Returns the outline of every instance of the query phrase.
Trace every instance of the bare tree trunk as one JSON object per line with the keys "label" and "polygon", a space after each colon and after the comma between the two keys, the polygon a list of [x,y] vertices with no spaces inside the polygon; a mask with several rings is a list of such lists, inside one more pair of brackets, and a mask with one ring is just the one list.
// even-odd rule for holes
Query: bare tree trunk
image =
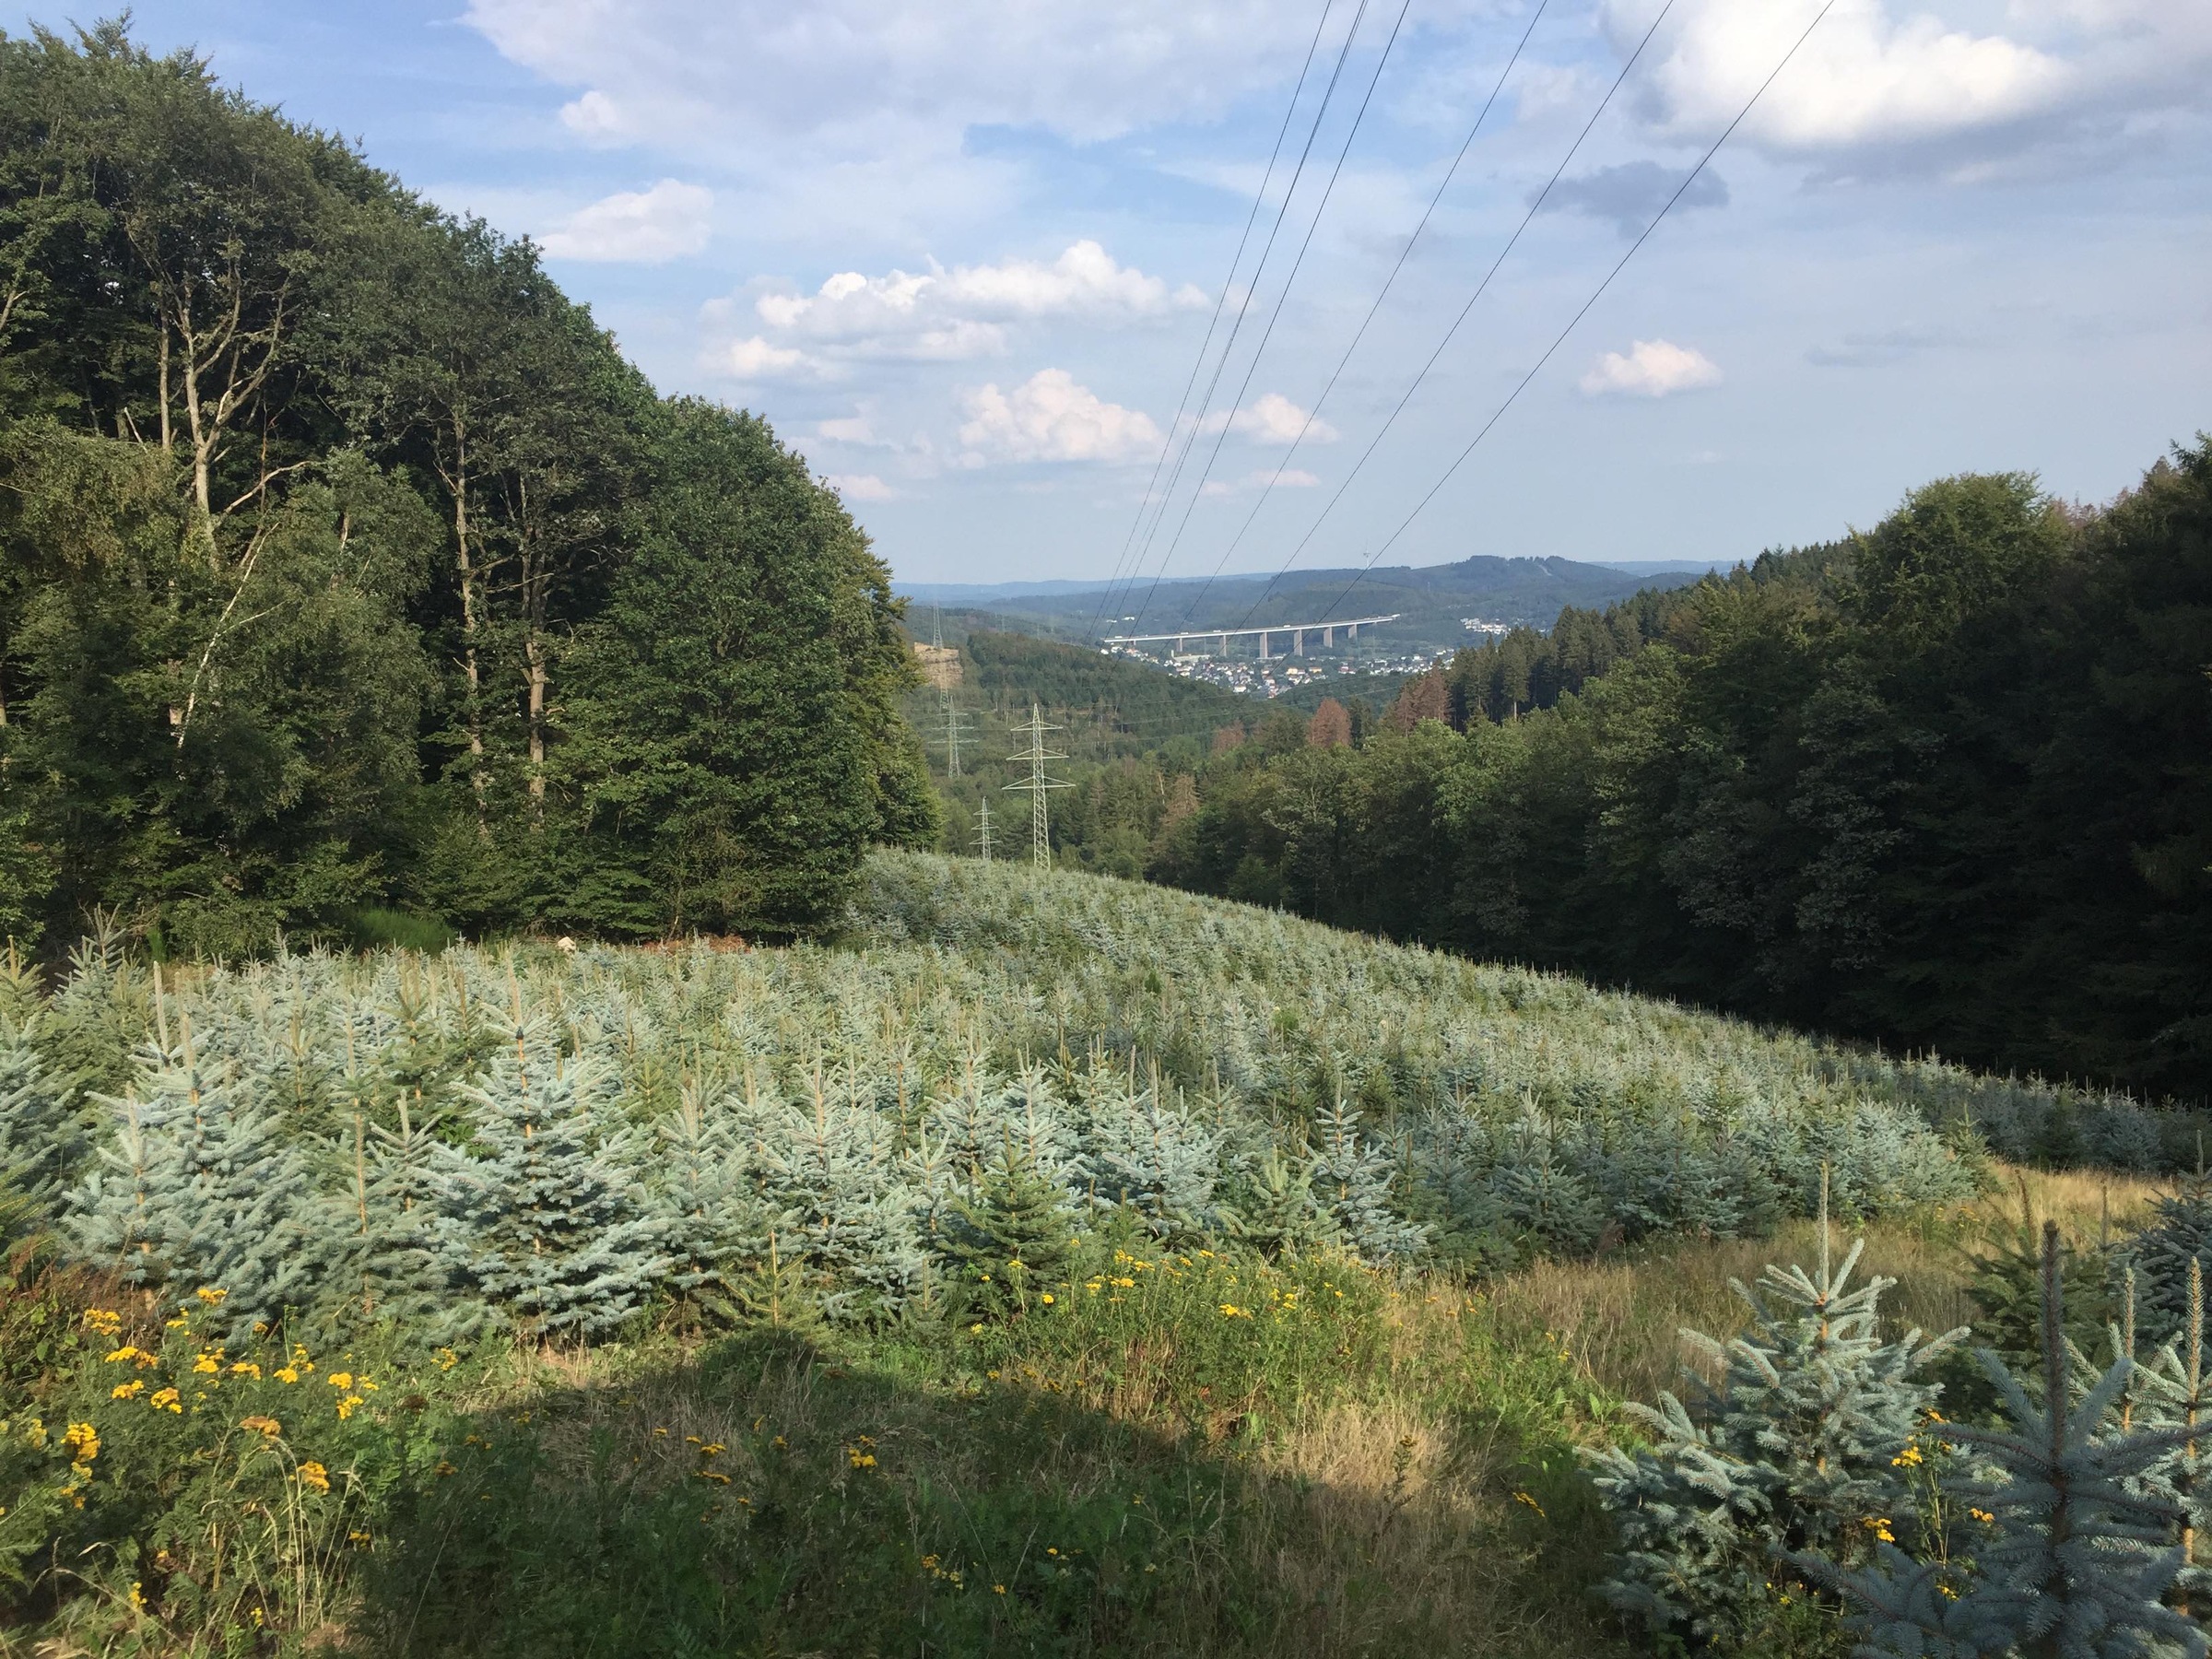
{"label": "bare tree trunk", "polygon": [[172,452],[173,445],[171,376],[171,332],[168,321],[165,316],[161,322],[159,364],[159,421],[160,445],[165,454]]}
{"label": "bare tree trunk", "polygon": [[455,462],[452,472],[444,477],[453,500],[464,644],[462,664],[467,688],[467,727],[472,782],[480,835],[488,839],[484,771],[485,748],[480,714],[481,675],[478,654],[478,620],[477,606],[477,576],[471,546],[471,526],[468,512],[468,462],[467,433],[465,416],[456,411],[453,417]]}

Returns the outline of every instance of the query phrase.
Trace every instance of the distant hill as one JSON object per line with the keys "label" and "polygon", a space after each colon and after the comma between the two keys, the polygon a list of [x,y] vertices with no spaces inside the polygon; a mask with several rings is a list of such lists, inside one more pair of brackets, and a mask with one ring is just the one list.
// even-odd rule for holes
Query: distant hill
{"label": "distant hill", "polygon": [[1151,633],[1322,621],[1376,614],[1396,614],[1399,620],[1361,639],[1362,646],[1393,653],[1476,642],[1479,636],[1464,625],[1470,618],[1510,626],[1548,628],[1564,606],[1602,607],[1648,587],[1671,587],[1695,581],[1702,568],[1686,565],[1643,572],[1565,559],[1481,556],[1438,566],[1305,571],[1281,577],[1237,576],[1213,582],[1182,579],[1112,590],[1111,603],[1100,605],[1109,591],[1103,582],[1043,582],[989,585],[900,583],[897,590],[917,601],[913,620],[932,603],[990,614],[1006,625],[1046,637],[1088,640],[1094,631]]}

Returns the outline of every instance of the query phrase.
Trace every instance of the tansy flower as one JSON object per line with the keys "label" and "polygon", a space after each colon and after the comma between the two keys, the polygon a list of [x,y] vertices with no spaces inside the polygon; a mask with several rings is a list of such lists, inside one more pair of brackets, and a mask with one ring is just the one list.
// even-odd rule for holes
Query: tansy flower
{"label": "tansy flower", "polygon": [[220,1303],[227,1296],[227,1290],[215,1287],[202,1287],[194,1294],[202,1303],[211,1307]]}
{"label": "tansy flower", "polygon": [[281,1426],[278,1420],[264,1415],[251,1415],[241,1419],[241,1427],[259,1433],[267,1438],[275,1438],[281,1433]]}
{"label": "tansy flower", "polygon": [[119,1400],[134,1398],[145,1391],[146,1385],[144,1380],[134,1380],[116,1386],[112,1392],[112,1398]]}
{"label": "tansy flower", "polygon": [[350,1390],[353,1385],[353,1379],[350,1373],[343,1371],[333,1371],[327,1380],[330,1386],[342,1391]]}
{"label": "tansy flower", "polygon": [[63,1444],[71,1452],[74,1461],[79,1464],[88,1464],[99,1455],[100,1445],[95,1427],[88,1423],[79,1422],[69,1424],[63,1439]]}
{"label": "tansy flower", "polygon": [[341,1421],[347,1419],[356,1408],[364,1402],[360,1394],[347,1394],[338,1402],[335,1408],[337,1416]]}
{"label": "tansy flower", "polygon": [[297,1472],[301,1484],[318,1492],[328,1492],[330,1488],[328,1472],[322,1463],[311,1460],[300,1464]]}
{"label": "tansy flower", "polygon": [[229,1369],[233,1374],[246,1374],[256,1380],[262,1379],[262,1371],[258,1364],[251,1361],[239,1361],[232,1364]]}
{"label": "tansy flower", "polygon": [[299,1380],[300,1372],[289,1365],[276,1369],[273,1374],[278,1380],[288,1384],[296,1383]]}
{"label": "tansy flower", "polygon": [[149,1406],[156,1409],[167,1409],[173,1413],[181,1414],[180,1393],[175,1387],[169,1387],[159,1391],[147,1398]]}
{"label": "tansy flower", "polygon": [[202,1352],[195,1359],[193,1369],[196,1374],[218,1374],[221,1369],[219,1353]]}
{"label": "tansy flower", "polygon": [[1041,1296],[1041,1300],[1043,1305],[1053,1305],[1056,1299],[1050,1293],[1045,1293]]}

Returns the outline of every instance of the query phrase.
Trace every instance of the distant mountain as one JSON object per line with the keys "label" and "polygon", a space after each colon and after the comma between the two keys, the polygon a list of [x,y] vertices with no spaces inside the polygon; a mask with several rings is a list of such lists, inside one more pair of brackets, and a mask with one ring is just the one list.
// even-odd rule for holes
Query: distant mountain
{"label": "distant mountain", "polygon": [[1006,626],[1056,638],[1088,639],[1094,632],[1144,634],[1322,622],[1394,613],[1397,621],[1362,636],[1361,644],[1392,652],[1436,649],[1478,638],[1469,622],[1549,628],[1564,606],[1601,607],[1647,587],[1682,585],[1702,574],[1706,567],[1688,564],[1647,571],[1557,559],[1480,557],[1438,566],[1301,571],[1279,577],[1244,576],[1140,582],[1111,590],[1104,583],[1070,582],[991,584],[898,584],[898,591],[922,602],[986,609]]}

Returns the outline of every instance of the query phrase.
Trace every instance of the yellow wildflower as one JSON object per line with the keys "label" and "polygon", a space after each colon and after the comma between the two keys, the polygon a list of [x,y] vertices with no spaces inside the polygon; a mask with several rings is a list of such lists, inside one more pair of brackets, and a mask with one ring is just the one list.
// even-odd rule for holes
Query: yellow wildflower
{"label": "yellow wildflower", "polygon": [[241,1427],[259,1433],[267,1438],[275,1438],[281,1434],[281,1423],[274,1418],[256,1414],[241,1418]]}
{"label": "yellow wildflower", "polygon": [[180,1393],[175,1387],[169,1387],[157,1392],[147,1398],[149,1406],[155,1409],[166,1409],[173,1413],[182,1414]]}
{"label": "yellow wildflower", "polygon": [[295,1383],[299,1381],[300,1373],[295,1368],[288,1365],[276,1369],[273,1374],[278,1380],[288,1384]]}
{"label": "yellow wildflower", "polygon": [[63,1439],[63,1444],[71,1452],[74,1461],[79,1464],[88,1464],[97,1457],[100,1449],[100,1443],[95,1427],[89,1423],[78,1422],[69,1424]]}
{"label": "yellow wildflower", "polygon": [[224,1288],[214,1287],[203,1287],[194,1293],[197,1299],[206,1305],[212,1307],[226,1299],[228,1292]]}
{"label": "yellow wildflower", "polygon": [[88,1309],[81,1314],[82,1323],[96,1333],[111,1340],[120,1332],[122,1316],[113,1311],[100,1309]]}
{"label": "yellow wildflower", "polygon": [[204,1351],[195,1357],[193,1368],[194,1373],[212,1375],[219,1373],[221,1368],[220,1354]]}
{"label": "yellow wildflower", "polygon": [[353,1385],[353,1379],[350,1373],[343,1371],[333,1371],[326,1380],[331,1387],[343,1391],[350,1390]]}
{"label": "yellow wildflower", "polygon": [[441,1348],[436,1352],[441,1370],[451,1371],[459,1362],[459,1355],[453,1348]]}
{"label": "yellow wildflower", "polygon": [[341,1421],[347,1419],[363,1401],[363,1397],[356,1393],[343,1397],[336,1405],[336,1414]]}
{"label": "yellow wildflower", "polygon": [[135,1379],[130,1382],[117,1386],[112,1390],[112,1398],[119,1400],[134,1398],[145,1391],[146,1383],[142,1379]]}
{"label": "yellow wildflower", "polygon": [[1056,1299],[1050,1293],[1045,1293],[1041,1296],[1041,1300],[1043,1305],[1053,1305]]}
{"label": "yellow wildflower", "polygon": [[256,1362],[241,1360],[232,1364],[229,1369],[233,1374],[245,1374],[258,1381],[262,1376],[262,1370]]}
{"label": "yellow wildflower", "polygon": [[1917,1444],[1909,1443],[1900,1453],[1890,1460],[1893,1466],[1909,1467],[1920,1466],[1924,1460]]}
{"label": "yellow wildflower", "polygon": [[318,1492],[329,1492],[330,1483],[327,1469],[321,1462],[310,1460],[299,1465],[298,1476],[301,1484]]}

